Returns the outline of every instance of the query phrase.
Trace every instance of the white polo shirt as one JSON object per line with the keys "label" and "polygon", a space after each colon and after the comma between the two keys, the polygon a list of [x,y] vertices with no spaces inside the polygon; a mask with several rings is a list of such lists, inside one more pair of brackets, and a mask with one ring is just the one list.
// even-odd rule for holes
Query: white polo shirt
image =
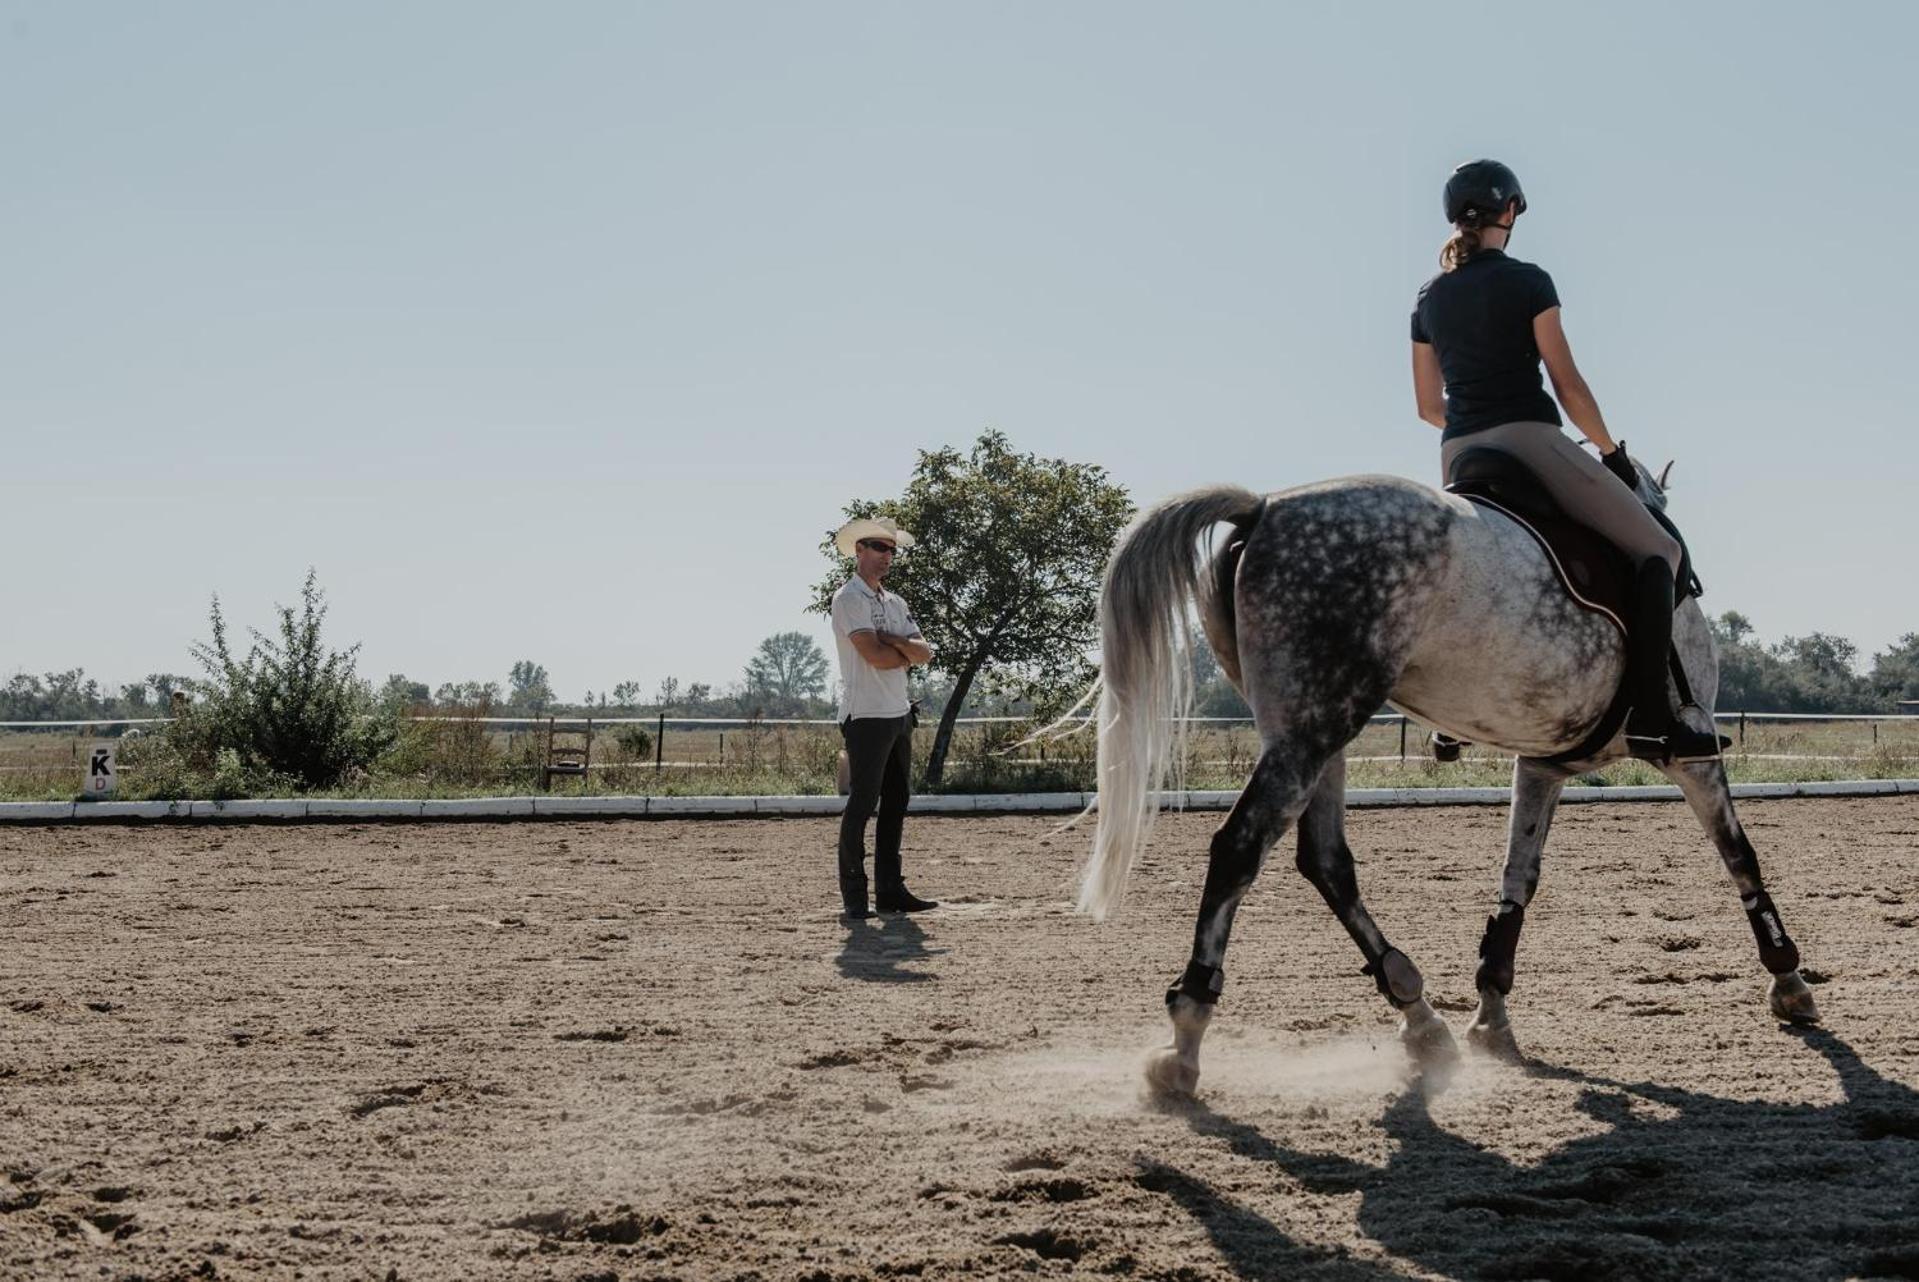
{"label": "white polo shirt", "polygon": [[906,667],[877,669],[864,658],[850,639],[858,631],[881,632],[908,638],[923,636],[900,595],[881,589],[876,591],[855,575],[834,595],[831,612],[841,675],[839,718],[893,718],[907,715],[910,705]]}

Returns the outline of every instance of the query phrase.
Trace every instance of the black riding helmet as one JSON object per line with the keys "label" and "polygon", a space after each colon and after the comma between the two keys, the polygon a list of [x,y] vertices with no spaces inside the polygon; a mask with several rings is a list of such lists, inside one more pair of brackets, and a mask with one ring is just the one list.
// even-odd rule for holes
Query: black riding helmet
{"label": "black riding helmet", "polygon": [[1527,204],[1517,176],[1505,164],[1489,159],[1479,159],[1460,165],[1447,181],[1444,191],[1445,216],[1449,222],[1457,224],[1471,211],[1476,211],[1483,221],[1497,219],[1509,201],[1517,201],[1516,213],[1525,213]]}

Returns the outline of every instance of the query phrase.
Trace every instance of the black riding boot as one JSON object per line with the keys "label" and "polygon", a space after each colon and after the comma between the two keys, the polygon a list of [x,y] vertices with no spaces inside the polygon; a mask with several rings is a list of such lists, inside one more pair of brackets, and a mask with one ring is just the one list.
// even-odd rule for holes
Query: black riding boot
{"label": "black riding boot", "polygon": [[1667,692],[1667,667],[1675,602],[1674,577],[1664,560],[1654,557],[1641,566],[1635,579],[1632,624],[1628,642],[1626,681],[1633,700],[1626,726],[1627,747],[1633,756],[1656,762],[1699,760],[1717,756],[1722,745],[1719,735],[1695,730],[1674,714]]}

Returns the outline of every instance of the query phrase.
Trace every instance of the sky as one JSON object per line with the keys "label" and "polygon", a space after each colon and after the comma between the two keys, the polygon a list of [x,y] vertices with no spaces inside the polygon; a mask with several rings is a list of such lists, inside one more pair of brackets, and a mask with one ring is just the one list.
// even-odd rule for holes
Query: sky
{"label": "sky", "polygon": [[1675,459],[1671,512],[1687,533],[1712,611],[1741,610],[1765,638],[1834,631],[1870,653],[1919,628],[1911,568],[1919,455],[1906,376],[1915,326],[1919,6],[1900,3],[1479,4],[717,3],[0,3],[0,567],[0,675],[80,667],[107,683],[186,671],[216,592],[233,626],[268,626],[312,566],[329,599],[328,633],[372,679],[504,680],[514,660],[542,663],[565,700],[628,680],[733,683],[764,636],[797,628],[832,646],[808,591],[826,568],[817,546],[849,500],[897,495],[922,450],[965,445],[995,427],[1022,449],[1104,466],[1143,505],[1190,486],[1229,481],[1266,491],[1364,471],[1436,480],[1439,439],[1413,412],[1406,315],[1446,233],[1438,193],[1453,165],[1486,154],[1515,167],[1530,198],[1511,250],[1554,274],[1573,348],[1616,434],[1650,464]]}

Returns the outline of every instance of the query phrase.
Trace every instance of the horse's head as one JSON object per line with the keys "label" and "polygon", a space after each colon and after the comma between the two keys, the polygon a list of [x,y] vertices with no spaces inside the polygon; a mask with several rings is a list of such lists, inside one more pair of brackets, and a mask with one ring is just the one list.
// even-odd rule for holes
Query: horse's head
{"label": "horse's head", "polygon": [[1656,474],[1634,457],[1628,454],[1638,474],[1637,492],[1642,500],[1661,511],[1667,507],[1667,490],[1673,463],[1670,459]]}

